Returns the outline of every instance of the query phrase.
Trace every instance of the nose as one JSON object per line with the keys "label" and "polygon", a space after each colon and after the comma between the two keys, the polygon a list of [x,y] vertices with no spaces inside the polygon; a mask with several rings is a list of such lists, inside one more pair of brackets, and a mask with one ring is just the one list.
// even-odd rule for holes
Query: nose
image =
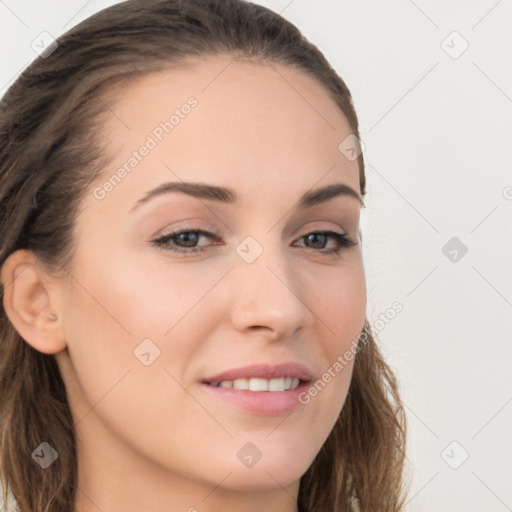
{"label": "nose", "polygon": [[267,248],[254,262],[248,263],[242,259],[238,260],[231,274],[234,283],[233,302],[231,313],[233,326],[240,332],[246,334],[255,333],[268,335],[273,340],[292,338],[298,330],[308,328],[313,324],[315,316],[311,308],[314,308],[313,298],[307,294],[298,269],[294,269],[283,252],[277,249],[271,253]]}

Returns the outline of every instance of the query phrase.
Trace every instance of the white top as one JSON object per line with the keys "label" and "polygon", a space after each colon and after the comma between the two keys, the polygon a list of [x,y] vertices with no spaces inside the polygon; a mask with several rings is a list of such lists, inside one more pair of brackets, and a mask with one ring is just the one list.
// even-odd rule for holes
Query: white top
{"label": "white top", "polygon": [[4,493],[3,480],[0,474],[0,512],[18,512],[19,510],[17,506],[17,503],[14,497],[10,488],[8,490],[7,502],[4,507]]}

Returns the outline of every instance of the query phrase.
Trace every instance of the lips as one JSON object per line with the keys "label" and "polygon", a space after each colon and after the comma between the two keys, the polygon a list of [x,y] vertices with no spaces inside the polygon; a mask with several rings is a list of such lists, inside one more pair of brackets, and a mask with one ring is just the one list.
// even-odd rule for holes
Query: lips
{"label": "lips", "polygon": [[238,379],[244,379],[259,378],[268,380],[282,378],[297,378],[303,383],[312,380],[312,373],[305,365],[291,362],[276,365],[260,364],[237,368],[228,370],[218,374],[206,378],[201,382],[215,386],[224,381],[234,381]]}

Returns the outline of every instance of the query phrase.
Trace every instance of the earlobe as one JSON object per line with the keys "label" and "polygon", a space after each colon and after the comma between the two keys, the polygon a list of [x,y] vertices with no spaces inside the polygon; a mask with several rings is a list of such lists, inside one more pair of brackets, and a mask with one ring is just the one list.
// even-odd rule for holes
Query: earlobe
{"label": "earlobe", "polygon": [[18,250],[11,254],[4,263],[1,270],[1,281],[4,289],[3,298],[3,306],[10,321],[22,338],[35,349],[42,353],[53,354],[62,351],[66,346],[62,328],[62,323],[57,310],[58,305],[55,294],[56,284],[44,270],[33,252],[25,250]]}

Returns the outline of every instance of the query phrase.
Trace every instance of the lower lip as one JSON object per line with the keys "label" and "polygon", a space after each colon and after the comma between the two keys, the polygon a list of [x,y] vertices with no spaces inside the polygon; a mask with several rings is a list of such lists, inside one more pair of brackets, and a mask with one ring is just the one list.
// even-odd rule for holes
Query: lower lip
{"label": "lower lip", "polygon": [[265,416],[277,416],[287,414],[302,404],[299,400],[299,395],[308,389],[309,385],[307,382],[301,382],[297,388],[283,391],[257,391],[241,390],[233,388],[225,388],[213,386],[203,383],[202,384],[207,390],[207,391],[252,413]]}

